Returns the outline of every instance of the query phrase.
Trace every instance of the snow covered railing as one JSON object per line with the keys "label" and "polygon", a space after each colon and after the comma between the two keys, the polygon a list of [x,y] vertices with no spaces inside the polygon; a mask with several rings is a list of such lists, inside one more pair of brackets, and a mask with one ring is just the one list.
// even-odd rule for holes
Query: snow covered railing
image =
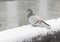
{"label": "snow covered railing", "polygon": [[[50,33],[53,34],[52,32],[56,31],[57,32],[57,31],[60,31],[60,18],[57,19],[51,19],[51,20],[44,21],[51,25],[51,29],[48,29],[44,27],[34,27],[32,25],[29,24],[29,25],[24,25],[25,26],[17,27],[13,29],[10,29],[0,32],[0,42],[25,42],[25,41],[28,42],[35,38],[35,37],[42,37],[47,35],[47,33]],[[41,39],[41,38],[38,38]],[[51,32],[51,31],[53,31]]]}

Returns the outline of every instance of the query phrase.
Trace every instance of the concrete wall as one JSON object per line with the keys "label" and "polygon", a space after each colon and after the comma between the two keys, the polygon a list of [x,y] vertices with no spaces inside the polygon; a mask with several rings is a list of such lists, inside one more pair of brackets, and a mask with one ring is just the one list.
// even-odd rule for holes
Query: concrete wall
{"label": "concrete wall", "polygon": [[0,30],[4,29],[4,28],[6,25],[6,2],[2,1],[0,1]]}
{"label": "concrete wall", "polygon": [[[47,0],[18,0],[17,3],[15,5],[17,4],[17,7],[15,7],[17,9],[17,13],[13,12],[15,9],[13,8],[14,6],[11,7],[11,9],[9,8],[10,6],[7,6],[7,1],[0,1],[0,24],[1,26],[0,26],[0,30],[4,29],[4,27],[6,27],[7,26],[7,24],[10,24],[10,28],[12,23],[12,22],[15,24],[16,22],[14,22],[16,20],[16,17],[17,17],[18,23],[17,23],[19,26],[25,25],[25,24],[28,24],[28,18],[27,18],[28,17],[28,14],[26,13],[26,11],[28,8],[31,8],[33,10],[34,14],[36,14],[39,15],[42,18],[47,20],[47,19],[57,18],[60,17],[60,0],[49,0],[48,2]],[[13,16],[16,16],[14,19],[12,19]],[[11,5],[13,4],[13,0]],[[11,20],[13,21],[11,22]],[[11,15],[12,15],[12,18]],[[7,10],[7,9],[9,9]],[[11,15],[10,14],[11,13]],[[16,14],[14,15],[14,14]],[[11,2],[11,1],[10,1]],[[9,10],[10,9],[10,10]],[[13,10],[12,9],[13,9]],[[12,12],[13,12],[13,13]],[[9,15],[8,14],[9,14]],[[13,14],[13,15],[12,14]],[[17,15],[17,16],[16,15]],[[11,18],[10,18],[11,17]],[[12,26],[13,26],[13,25]],[[14,26],[15,26],[15,25]]]}
{"label": "concrete wall", "polygon": [[6,5],[7,12],[6,10],[7,16],[6,20],[7,26],[6,28],[14,28],[18,26],[18,15],[17,10],[18,12],[17,5],[17,1],[6,1],[6,3],[7,7]]}
{"label": "concrete wall", "polygon": [[60,17],[60,0],[50,0],[48,6],[48,10],[49,18],[52,19],[52,18],[56,18]]}

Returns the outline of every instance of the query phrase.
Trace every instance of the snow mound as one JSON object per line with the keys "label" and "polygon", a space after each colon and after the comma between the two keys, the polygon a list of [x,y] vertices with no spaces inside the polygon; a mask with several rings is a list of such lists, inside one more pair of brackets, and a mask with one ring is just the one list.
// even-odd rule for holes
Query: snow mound
{"label": "snow mound", "polygon": [[58,19],[53,19],[45,21],[48,23],[49,24],[50,24],[52,32],[53,31],[60,31],[60,18],[56,18]]}
{"label": "snow mound", "polygon": [[17,27],[13,29],[10,29],[0,32],[0,42],[21,42],[26,39],[29,39],[36,36],[40,35],[45,36],[43,35],[47,35],[47,33],[51,32],[49,33],[53,33],[50,31],[54,31],[52,32],[56,31],[60,31],[60,18],[56,18],[58,19],[53,19],[45,21],[47,23],[51,25],[51,29],[48,29],[44,27],[33,27],[31,24],[22,26],[21,27]]}
{"label": "snow mound", "polygon": [[44,35],[42,36],[47,35],[45,34],[49,31],[45,28],[44,29],[40,27],[34,27],[31,25],[24,25],[26,26],[17,27],[13,29],[11,29],[4,31],[0,32],[0,42],[21,42],[25,39],[28,39],[34,37],[38,35]]}

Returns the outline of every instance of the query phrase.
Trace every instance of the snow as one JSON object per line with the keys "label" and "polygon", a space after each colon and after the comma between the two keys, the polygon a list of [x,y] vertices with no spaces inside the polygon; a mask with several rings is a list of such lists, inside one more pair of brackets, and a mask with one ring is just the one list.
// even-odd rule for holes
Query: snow
{"label": "snow", "polygon": [[60,18],[55,19],[47,20],[46,22],[51,25],[51,31],[60,31]]}
{"label": "snow", "polygon": [[48,29],[44,27],[33,27],[31,24],[22,26],[21,27],[17,27],[12,29],[10,29],[0,32],[0,42],[21,42],[26,39],[29,39],[36,36],[40,35],[45,36],[43,35],[47,35],[47,33],[51,32],[49,33],[53,33],[50,31],[60,31],[60,18],[56,18],[58,19],[53,19],[45,21],[47,23],[51,25],[51,29]]}
{"label": "snow", "polygon": [[24,25],[26,26],[19,27],[13,28],[15,29],[11,29],[4,31],[0,32],[0,42],[18,42],[16,41],[21,42],[25,39],[28,39],[36,36],[41,34],[42,35],[47,35],[45,34],[49,31],[45,28],[44,29],[40,27],[34,27],[31,25]]}

